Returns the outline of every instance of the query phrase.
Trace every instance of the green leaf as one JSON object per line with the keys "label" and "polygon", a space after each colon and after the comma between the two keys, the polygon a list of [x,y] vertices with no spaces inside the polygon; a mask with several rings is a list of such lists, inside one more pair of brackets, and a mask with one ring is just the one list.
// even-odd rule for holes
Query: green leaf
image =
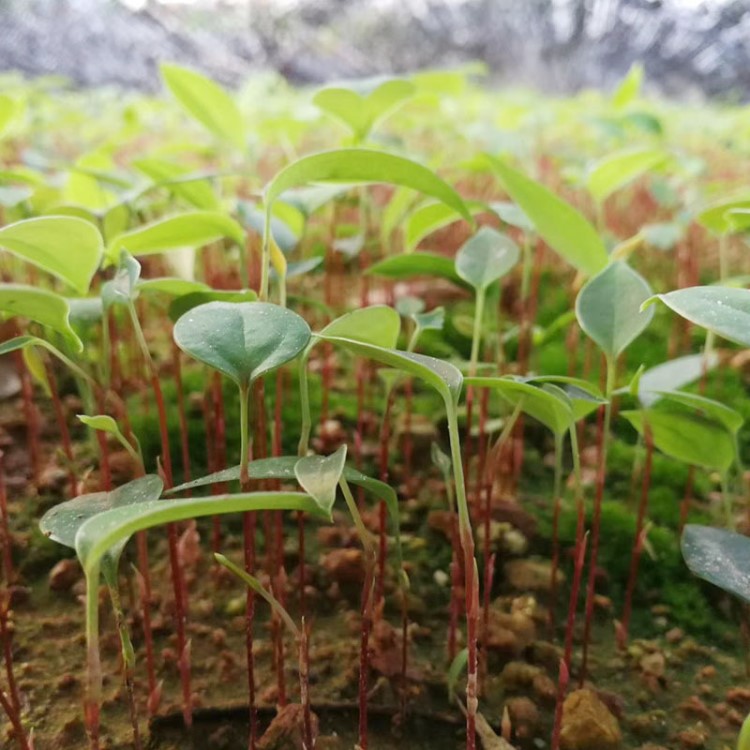
{"label": "green leaf", "polygon": [[602,202],[610,195],[647,172],[663,164],[668,158],[668,154],[661,149],[645,148],[633,148],[611,154],[593,164],[588,172],[586,180],[587,188],[597,202]]}
{"label": "green leaf", "polygon": [[[402,568],[402,546],[400,534],[400,520],[397,494],[388,484],[369,477],[353,468],[344,466],[343,475],[347,481],[363,488],[367,493],[385,502],[393,526],[399,570]],[[300,459],[297,455],[254,460],[248,463],[248,477],[254,480],[277,479],[287,481],[296,481],[295,467]],[[238,481],[240,477],[240,464],[211,474],[173,488],[165,494],[172,494],[195,489],[202,486]]]}
{"label": "green leaf", "polygon": [[724,338],[746,346],[750,346],[750,290],[712,286],[697,286],[657,295],[652,299],[659,299],[680,316]]}
{"label": "green leaf", "polygon": [[117,271],[113,279],[102,286],[101,297],[105,311],[115,304],[128,305],[137,297],[137,283],[140,277],[141,265],[135,258],[126,251],[122,251]]}
{"label": "green leaf", "polygon": [[435,198],[456,210],[467,222],[472,223],[471,215],[458,193],[432,171],[418,163],[392,154],[368,149],[353,148],[327,151],[303,157],[280,171],[266,187],[264,193],[265,205],[269,206],[287,190],[313,182],[335,182],[386,183],[406,186]]}
{"label": "green leaf", "polygon": [[735,446],[733,437],[725,427],[715,420],[706,418],[694,413],[669,412],[652,409],[633,411],[624,411],[620,414],[631,423],[640,434],[644,436],[644,419],[647,420],[655,446],[665,454],[683,462],[713,470],[727,471],[735,459]]}
{"label": "green leaf", "polygon": [[199,292],[211,292],[211,287],[202,282],[187,280],[175,277],[161,277],[152,279],[139,280],[136,287],[139,293],[156,294],[162,294],[173,297],[180,297],[189,294]]}
{"label": "green leaf", "polygon": [[316,455],[306,456],[299,459],[294,468],[294,473],[300,485],[319,505],[322,510],[331,518],[333,506],[335,502],[337,488],[344,468],[347,450],[346,445],[342,445],[337,451],[326,457]]}
{"label": "green leaf", "polygon": [[318,335],[325,338],[330,337],[338,337],[358,341],[376,346],[392,349],[396,346],[401,326],[401,322],[398,313],[393,308],[383,305],[377,305],[355,310],[340,317],[328,324]]}
{"label": "green leaf", "polygon": [[659,222],[645,225],[641,228],[640,233],[647,245],[663,251],[667,251],[673,249],[685,234],[685,228],[680,224],[676,222]]}
{"label": "green leaf", "polygon": [[68,300],[52,292],[40,288],[17,284],[0,284],[0,310],[11,317],[20,316],[45,326],[63,335],[79,353],[83,348],[83,344],[78,336],[72,328],[69,321],[70,310]]}
{"label": "green leaf", "polygon": [[[430,202],[416,208],[409,216],[405,229],[405,253],[411,253],[424,238],[438,230],[462,219],[461,215],[452,207],[439,202]],[[486,205],[472,201],[466,204],[473,216],[486,210]]]}
{"label": "green leaf", "polygon": [[378,346],[362,341],[321,333],[314,335],[319,339],[339,345],[359,356],[365,357],[415,376],[423,380],[440,394],[448,409],[454,409],[458,402],[463,382],[463,377],[459,369],[450,363],[436,358]]}
{"label": "green leaf", "polygon": [[82,219],[64,216],[45,216],[20,221],[0,228],[0,246],[62,280],[83,296],[87,293],[93,277],[100,264],[103,248],[102,236],[93,225]]}
{"label": "green leaf", "polygon": [[169,63],[161,63],[160,70],[165,83],[182,107],[193,117],[216,136],[231,143],[239,150],[243,150],[246,144],[245,130],[241,113],[231,96],[220,86],[208,78],[194,71]]}
{"label": "green leaf", "polygon": [[594,277],[582,288],[576,300],[576,315],[581,328],[600,348],[609,357],[616,358],[644,331],[653,318],[653,309],[641,310],[642,303],[651,297],[652,291],[646,281],[623,261],[616,261]]}
{"label": "green leaf", "polygon": [[611,102],[615,108],[620,109],[624,108],[635,100],[639,94],[644,76],[644,70],[641,63],[633,63],[628,72],[624,78],[613,93]]}
{"label": "green leaf", "polygon": [[536,376],[524,378],[524,382],[543,385],[550,384],[559,389],[553,393],[559,396],[560,390],[564,396],[564,400],[571,405],[575,422],[586,417],[600,406],[606,403],[606,400],[597,386],[578,378],[552,375],[548,376]]}
{"label": "green leaf", "polygon": [[124,248],[133,255],[137,256],[167,252],[184,248],[197,248],[226,237],[242,247],[245,241],[245,233],[241,226],[229,216],[223,213],[208,211],[193,211],[162,219],[115,236],[107,246],[107,259],[111,262],[116,262],[119,257],[120,251]]}
{"label": "green leaf", "polygon": [[[81,527],[90,519],[101,513],[117,508],[157,501],[163,491],[163,483],[160,477],[153,475],[146,475],[109,492],[99,492],[82,495],[54,506],[46,512],[40,521],[40,528],[43,534],[58,543],[71,548],[76,548],[76,537]],[[106,551],[108,569],[106,573],[116,573],[117,563],[129,538],[124,537]]]}
{"label": "green leaf", "polygon": [[443,329],[445,320],[445,309],[441,306],[430,311],[417,313],[412,316],[420,331],[433,330],[439,331]]}
{"label": "green leaf", "polygon": [[734,221],[732,217],[733,212],[739,209],[750,209],[750,193],[745,192],[738,195],[721,199],[711,204],[698,213],[696,218],[699,223],[716,234],[720,235],[734,232]]}
{"label": "green leaf", "polygon": [[407,279],[419,276],[432,276],[446,279],[458,285],[463,285],[463,280],[457,275],[453,259],[442,255],[428,252],[416,252],[405,254],[388,257],[369,267],[366,273],[394,279]]}
{"label": "green leaf", "polygon": [[500,160],[488,157],[493,168],[498,175],[503,187],[513,200],[524,212],[533,223],[538,233],[549,246],[577,269],[588,274],[595,274],[607,266],[608,258],[604,244],[594,228],[577,209],[558,197],[547,188],[524,175]]}
{"label": "green leaf", "polygon": [[477,291],[485,289],[510,271],[519,260],[520,252],[518,246],[508,236],[488,227],[482,227],[459,249],[455,260],[456,272],[465,281],[473,286]]}
{"label": "green leaf", "polygon": [[651,406],[659,400],[663,391],[674,391],[699,379],[703,374],[715,368],[719,361],[718,356],[714,351],[707,355],[701,354],[686,355],[660,364],[644,372],[640,377],[638,385],[638,398],[644,406]]}
{"label": "green leaf", "polygon": [[171,321],[175,322],[185,314],[194,308],[212,301],[217,301],[230,303],[253,302],[257,300],[257,293],[253,290],[216,290],[208,288],[204,290],[194,291],[177,297],[169,304],[168,315]]}
{"label": "green leaf", "polygon": [[489,204],[489,208],[504,222],[525,232],[532,232],[536,229],[533,223],[526,214],[519,206],[512,202],[506,201],[496,201]]}
{"label": "green leaf", "polygon": [[84,424],[92,429],[105,432],[117,436],[123,436],[115,420],[111,417],[107,415],[96,415],[92,416],[82,415],[77,415],[77,418]]}
{"label": "green leaf", "polygon": [[75,536],[75,548],[82,565],[87,574],[96,569],[105,554],[116,545],[123,545],[136,532],[164,524],[210,516],[265,510],[276,511],[289,510],[307,513],[315,517],[324,518],[325,514],[313,499],[303,493],[281,492],[256,492],[174,500],[148,500],[138,504],[115,508],[97,514],[83,523]]}
{"label": "green leaf", "polygon": [[220,209],[220,202],[208,178],[197,175],[193,176],[188,168],[160,158],[141,158],[133,161],[132,165],[141,172],[153,180],[153,187],[164,187],[175,196],[186,201],[198,209],[211,211]]}
{"label": "green leaf", "polygon": [[[291,253],[298,243],[299,238],[286,222],[273,215],[271,222],[271,233],[279,248],[286,254]],[[238,213],[245,226],[253,229],[255,233],[262,236],[264,231],[265,213],[253,204],[246,201],[239,201],[238,206]],[[280,203],[276,205],[284,205]]]}
{"label": "green leaf", "polygon": [[352,82],[348,85],[328,86],[317,92],[313,99],[314,104],[344,124],[359,139],[366,137],[375,125],[397,107],[413,96],[416,90],[414,84],[407,80],[383,77],[369,80]]}
{"label": "green leaf", "polygon": [[662,390],[658,395],[666,401],[682,405],[699,412],[703,415],[721,424],[731,433],[736,435],[744,423],[744,419],[738,411],[722,403],[697,394],[674,390]]}
{"label": "green leaf", "polygon": [[179,319],[174,326],[173,335],[178,346],[193,357],[226,375],[240,386],[250,383],[298,356],[308,344],[311,334],[309,326],[300,316],[288,309],[265,302],[228,303],[215,301],[193,308]]}
{"label": "green leaf", "polygon": [[521,403],[521,410],[543,424],[556,435],[564,435],[575,421],[571,403],[556,394],[512,377],[467,377],[465,381],[467,386],[493,389],[512,405],[516,406]]}
{"label": "green leaf", "polygon": [[704,580],[715,585],[749,603],[750,597],[750,540],[747,536],[731,531],[704,526],[689,524],[684,529],[681,541],[682,553],[686,563],[692,573]]}
{"label": "green leaf", "polygon": [[464,648],[456,654],[449,668],[446,680],[449,699],[449,703],[453,703],[455,699],[455,693],[458,682],[462,674],[466,669],[468,661],[468,649]]}

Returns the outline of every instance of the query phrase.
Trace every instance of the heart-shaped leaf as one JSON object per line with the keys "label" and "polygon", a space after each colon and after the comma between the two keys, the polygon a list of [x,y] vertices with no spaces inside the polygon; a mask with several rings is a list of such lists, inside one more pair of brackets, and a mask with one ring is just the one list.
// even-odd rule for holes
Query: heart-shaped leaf
{"label": "heart-shaped leaf", "polygon": [[300,316],[288,309],[266,302],[244,302],[240,303],[211,302],[194,308],[181,317],[174,326],[173,335],[178,346],[193,357],[225,374],[240,386],[244,386],[296,357],[308,344],[311,334],[309,326]]}
{"label": "heart-shaped leaf", "polygon": [[215,135],[230,142],[238,149],[245,149],[245,134],[242,116],[234,101],[226,91],[213,81],[197,72],[169,63],[162,63],[160,69],[165,83],[182,107],[193,117]]}
{"label": "heart-shaped leaf", "polygon": [[439,331],[443,329],[445,320],[445,309],[441,306],[426,312],[415,313],[412,317],[420,331],[433,330]]}
{"label": "heart-shaped leaf", "polygon": [[389,348],[395,348],[400,330],[401,324],[398,313],[393,308],[383,305],[377,305],[355,310],[340,317],[328,324],[320,333],[320,337],[338,337],[358,341],[380,347]]}
{"label": "heart-shaped leaf", "polygon": [[684,530],[681,541],[682,554],[690,570],[697,576],[750,603],[750,539],[744,535],[726,530],[697,525],[687,524]]}
{"label": "heart-shaped leaf", "polygon": [[94,274],[99,266],[103,251],[103,244],[101,234],[91,223],[78,218],[66,216],[45,216],[16,222],[0,228],[0,246],[62,280],[83,296],[87,293]]}
{"label": "heart-shaped leaf", "polygon": [[465,281],[470,284],[477,290],[483,290],[510,271],[519,260],[520,252],[518,246],[507,236],[489,227],[483,227],[459,249],[455,260],[456,272]]}
{"label": "heart-shaped leaf", "polygon": [[70,311],[68,300],[52,292],[40,288],[16,284],[0,284],[0,311],[11,317],[19,316],[48,327],[64,336],[78,352],[83,350],[83,343],[70,325],[69,317]]}
{"label": "heart-shaped leaf", "polygon": [[699,286],[678,290],[664,294],[656,295],[655,299],[659,299],[675,312],[690,321],[729,340],[750,347],[750,290],[715,286]]}
{"label": "heart-shaped leaf", "polygon": [[193,211],[161,219],[152,223],[117,235],[108,243],[107,258],[110,263],[116,262],[123,247],[131,254],[136,256],[168,252],[188,248],[197,248],[226,237],[242,247],[245,241],[245,233],[241,226],[226,214],[214,211]]}
{"label": "heart-shaped leaf", "polygon": [[321,509],[331,517],[333,506],[335,502],[337,489],[344,468],[347,450],[346,445],[342,445],[336,452],[326,457],[313,455],[300,458],[295,465],[294,472],[298,482],[305,491],[320,505]]}
{"label": "heart-shaped leaf", "polygon": [[524,212],[533,223],[539,235],[546,241],[548,245],[576,268],[588,274],[598,273],[607,265],[608,257],[604,244],[595,229],[578,210],[558,197],[547,188],[524,175],[500,160],[488,157],[504,188],[513,200]]}
{"label": "heart-shaped leaf", "polygon": [[647,282],[635,271],[623,261],[616,261],[592,278],[581,290],[576,300],[576,315],[581,328],[600,348],[608,357],[617,358],[635,338],[643,332],[653,318],[653,309],[641,310],[643,303],[652,296],[652,292]]}
{"label": "heart-shaped leaf", "polygon": [[347,84],[327,86],[316,93],[312,101],[323,110],[344,124],[359,139],[366,137],[375,124],[414,95],[416,89],[413,83],[403,79],[378,77],[373,79],[351,82]]}

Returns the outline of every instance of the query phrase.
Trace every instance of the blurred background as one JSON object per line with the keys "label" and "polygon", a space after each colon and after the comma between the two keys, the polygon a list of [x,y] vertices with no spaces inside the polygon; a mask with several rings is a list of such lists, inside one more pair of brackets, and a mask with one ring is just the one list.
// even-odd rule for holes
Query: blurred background
{"label": "blurred background", "polygon": [[109,84],[151,91],[159,88],[158,61],[167,59],[197,67],[225,84],[234,85],[254,70],[274,69],[294,83],[317,83],[336,79],[450,66],[471,61],[484,62],[494,83],[531,86],[549,93],[571,93],[586,87],[611,88],[636,60],[642,61],[651,88],[675,98],[695,101],[707,96],[734,102],[750,100],[750,0],[0,0],[0,70],[18,70],[29,76],[59,74],[82,86]]}

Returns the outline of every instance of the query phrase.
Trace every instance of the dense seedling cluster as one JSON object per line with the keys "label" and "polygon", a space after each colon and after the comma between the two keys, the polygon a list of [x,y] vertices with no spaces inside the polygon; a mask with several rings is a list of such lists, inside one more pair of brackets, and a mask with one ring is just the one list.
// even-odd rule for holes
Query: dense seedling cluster
{"label": "dense seedling cluster", "polygon": [[[159,747],[158,721],[179,705],[185,747],[316,748],[342,732],[361,750],[387,746],[605,750],[628,740],[718,749],[740,732],[741,713],[720,715],[702,741],[630,720],[599,681],[605,656],[638,666],[645,684],[658,691],[665,670],[640,657],[659,629],[648,614],[656,596],[670,596],[678,625],[701,632],[690,606],[710,606],[716,594],[699,586],[688,570],[750,604],[750,549],[741,373],[746,360],[730,346],[750,347],[750,293],[741,250],[750,225],[748,112],[728,109],[713,118],[642,100],[637,67],[610,98],[588,94],[569,102],[540,102],[523,94],[501,97],[476,87],[468,70],[331,85],[311,94],[259,77],[235,97],[196,72],[165,63],[161,73],[172,100],[96,96],[89,102],[52,81],[25,82],[10,75],[0,99],[0,304],[10,397],[17,379],[22,425],[0,463],[0,634],[4,663],[0,700],[17,746]],[[82,572],[81,607],[65,600],[85,627],[82,735],[46,720],[26,690],[24,628],[37,596],[21,542],[41,534],[75,551]],[[243,706],[238,740],[203,736],[198,709],[213,686],[226,682]],[[222,615],[241,634],[243,655],[227,650]],[[372,712],[392,717],[394,732],[372,734]],[[108,653],[99,621],[115,625],[117,656]],[[426,714],[432,726],[422,746],[411,722]],[[36,667],[49,685],[59,679],[50,662]],[[541,708],[512,692],[532,685]],[[128,717],[111,731],[103,711]],[[649,520],[649,500],[659,494],[658,517]],[[194,644],[210,632],[214,651]],[[35,540],[49,561],[52,544]],[[230,595],[231,612],[213,606]],[[738,747],[750,748],[746,724]],[[675,559],[679,539],[687,567]]]}

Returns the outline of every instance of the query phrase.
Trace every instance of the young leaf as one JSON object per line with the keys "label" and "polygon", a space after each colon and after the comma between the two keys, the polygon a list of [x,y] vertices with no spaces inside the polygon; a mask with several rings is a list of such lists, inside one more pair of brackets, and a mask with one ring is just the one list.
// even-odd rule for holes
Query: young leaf
{"label": "young leaf", "polygon": [[524,212],[533,223],[538,233],[547,243],[554,250],[577,269],[587,274],[596,274],[607,265],[608,257],[604,244],[594,228],[579,211],[558,197],[547,188],[524,175],[498,159],[488,157],[493,168],[497,174],[503,187],[513,200]]}
{"label": "young leaf", "polygon": [[180,297],[191,293],[200,292],[210,292],[212,288],[203,282],[191,281],[174,277],[159,277],[159,278],[139,280],[135,287],[139,293],[158,294],[162,294],[173,297]]}
{"label": "young leaf", "polygon": [[384,348],[395,348],[401,327],[401,323],[398,313],[393,308],[383,305],[377,305],[355,310],[340,317],[328,324],[320,333],[320,337],[337,337],[354,340]]}
{"label": "young leaf", "polygon": [[40,288],[17,284],[0,284],[0,311],[11,317],[19,316],[26,318],[49,328],[63,335],[78,352],[83,351],[83,343],[70,325],[69,319],[70,309],[66,299],[52,292]]}
{"label": "young leaf", "polygon": [[746,536],[735,532],[698,525],[687,524],[684,530],[681,542],[682,554],[690,570],[697,576],[740,598],[746,603],[750,603],[750,577],[747,572],[750,568],[750,539]]}
{"label": "young leaf", "polygon": [[518,261],[520,254],[518,246],[508,236],[488,227],[483,227],[458,250],[455,261],[456,271],[460,277],[478,291],[483,290],[510,271]]}
{"label": "young leaf", "polygon": [[514,406],[522,401],[521,410],[528,414],[542,423],[556,435],[564,435],[574,422],[574,415],[570,401],[562,398],[556,394],[510,377],[467,377],[465,381],[467,386],[483,388],[491,388],[497,391],[507,401]]}
{"label": "young leaf", "polygon": [[496,201],[488,204],[490,209],[504,222],[521,230],[527,233],[534,232],[535,228],[533,223],[526,214],[519,206],[512,202],[506,201]]}
{"label": "young leaf", "polygon": [[325,518],[325,515],[316,502],[304,493],[282,492],[257,492],[175,500],[148,500],[137,505],[118,507],[97,514],[83,523],[75,537],[75,547],[82,565],[87,574],[99,565],[103,556],[116,545],[123,545],[136,532],[164,524],[222,514],[267,510],[274,511],[289,510],[307,513],[314,517]]}
{"label": "young leaf", "polygon": [[588,173],[586,180],[587,187],[596,201],[601,203],[610,195],[647,172],[663,164],[668,159],[668,154],[661,149],[645,148],[633,148],[611,154],[593,164]]}
{"label": "young leaf", "polygon": [[313,455],[300,458],[295,465],[294,470],[295,475],[302,489],[310,495],[320,506],[323,511],[331,518],[332,510],[336,497],[336,493],[339,481],[343,472],[347,453],[346,445],[342,445],[336,452],[326,457]]}
{"label": "young leaf", "polygon": [[608,357],[617,358],[631,342],[644,331],[653,317],[653,309],[641,310],[642,303],[651,297],[652,292],[647,282],[635,271],[623,261],[616,261],[594,277],[582,288],[576,300],[576,315],[581,328],[600,348]]}
{"label": "young leaf", "polygon": [[121,250],[119,265],[114,278],[102,286],[101,296],[103,304],[105,310],[116,304],[129,305],[137,296],[137,284],[140,277],[141,269],[140,263],[129,253]]}
{"label": "young leaf", "polygon": [[448,409],[453,409],[457,405],[463,382],[463,377],[460,370],[450,363],[433,357],[378,346],[362,341],[321,333],[314,335],[319,339],[340,345],[359,356],[365,357],[415,376],[423,380],[437,391],[443,399]]}
{"label": "young leaf", "polygon": [[381,276],[394,279],[407,279],[419,276],[431,276],[446,279],[458,285],[464,285],[463,281],[456,272],[455,263],[451,258],[434,253],[426,252],[413,252],[413,253],[391,256],[376,263],[368,268],[367,273],[373,275]]}
{"label": "young leaf", "polygon": [[244,230],[238,223],[224,213],[211,211],[193,211],[162,219],[147,225],[130,230],[116,236],[109,242],[106,257],[111,264],[116,262],[123,247],[134,256],[167,252],[187,247],[197,248],[226,237],[243,247],[245,240]]}
{"label": "young leaf", "polygon": [[230,303],[253,302],[257,300],[257,293],[253,290],[213,290],[208,287],[204,290],[190,292],[179,296],[172,300],[168,309],[168,315],[171,321],[175,322],[185,314],[194,308],[212,301],[218,301]]}
{"label": "young leaf", "polygon": [[165,83],[177,100],[185,110],[215,135],[231,143],[238,149],[243,150],[246,142],[242,116],[233,99],[224,89],[208,78],[194,71],[169,63],[162,63],[160,69]]}
{"label": "young leaf", "polygon": [[91,223],[78,218],[66,216],[46,216],[19,221],[0,228],[0,246],[62,280],[82,295],[86,294],[102,258],[103,246],[101,235]]}
{"label": "young leaf", "polygon": [[[40,521],[40,528],[43,534],[58,543],[71,548],[75,548],[76,535],[83,524],[96,515],[115,508],[155,501],[160,497],[163,489],[163,481],[157,475],[146,475],[109,492],[99,492],[82,495],[54,506],[46,512]],[[116,573],[118,560],[127,542],[127,536],[107,550],[108,567],[106,571],[109,576]]]}
{"label": "young leaf", "polygon": [[669,402],[681,405],[697,411],[721,424],[732,434],[738,433],[744,423],[744,419],[738,411],[722,403],[697,394],[674,390],[664,390],[657,395]]}
{"label": "young leaf", "polygon": [[412,316],[412,317],[420,331],[433,330],[439,331],[443,329],[445,320],[445,309],[441,306],[430,311],[417,313]]}
{"label": "young leaf", "polygon": [[213,211],[220,209],[220,202],[208,179],[200,175],[191,175],[190,169],[175,163],[159,158],[141,158],[133,161],[132,165],[153,180],[153,187],[162,186],[175,196],[183,199],[197,209]]}
{"label": "young leaf", "polygon": [[619,414],[631,423],[640,434],[644,436],[644,420],[647,421],[654,444],[663,453],[683,462],[713,470],[726,471],[732,464],[736,455],[734,438],[723,424],[696,414],[649,409],[645,410],[624,411]]}
{"label": "young leaf", "polygon": [[746,346],[750,346],[750,290],[715,286],[697,286],[657,295],[652,299],[659,299],[682,317],[727,339]]}
{"label": "young leaf", "polygon": [[178,346],[193,357],[225,374],[240,386],[253,382],[259,377],[293,359],[307,346],[311,334],[309,326],[300,316],[290,310],[270,303],[258,302],[229,303],[225,302],[210,302],[194,308],[180,318],[174,326],[173,335]]}
{"label": "young leaf", "polygon": [[631,103],[639,94],[644,75],[644,70],[641,63],[633,63],[628,72],[612,95],[612,103],[615,108],[622,109]]}
{"label": "young leaf", "polygon": [[712,370],[718,363],[718,356],[715,351],[708,354],[696,354],[683,356],[656,366],[645,371],[640,377],[638,385],[638,397],[643,406],[651,406],[661,398],[661,392],[669,390],[676,390],[697,380],[706,372]]}
{"label": "young leaf", "polygon": [[367,136],[377,122],[414,95],[416,88],[409,80],[381,77],[362,81],[353,81],[350,85],[328,86],[317,92],[312,100],[316,105],[348,127],[357,138],[362,139]]}
{"label": "young leaf", "polygon": [[468,222],[472,223],[471,215],[458,193],[432,171],[418,163],[389,153],[359,148],[350,148],[323,152],[303,157],[280,171],[266,187],[264,193],[265,204],[269,208],[286,190],[313,182],[335,182],[388,183],[406,186],[438,199],[455,210]]}
{"label": "young leaf", "polygon": [[735,210],[742,209],[750,209],[750,193],[746,192],[742,194],[727,198],[721,199],[711,204],[698,213],[696,218],[699,223],[716,234],[720,235],[730,233],[734,230],[732,215]]}
{"label": "young leaf", "polygon": [[[430,202],[416,208],[410,215],[406,223],[405,232],[405,253],[411,253],[423,239],[434,232],[463,218],[453,208],[439,202]],[[480,213],[486,209],[486,205],[472,201],[465,203],[473,215]]]}

